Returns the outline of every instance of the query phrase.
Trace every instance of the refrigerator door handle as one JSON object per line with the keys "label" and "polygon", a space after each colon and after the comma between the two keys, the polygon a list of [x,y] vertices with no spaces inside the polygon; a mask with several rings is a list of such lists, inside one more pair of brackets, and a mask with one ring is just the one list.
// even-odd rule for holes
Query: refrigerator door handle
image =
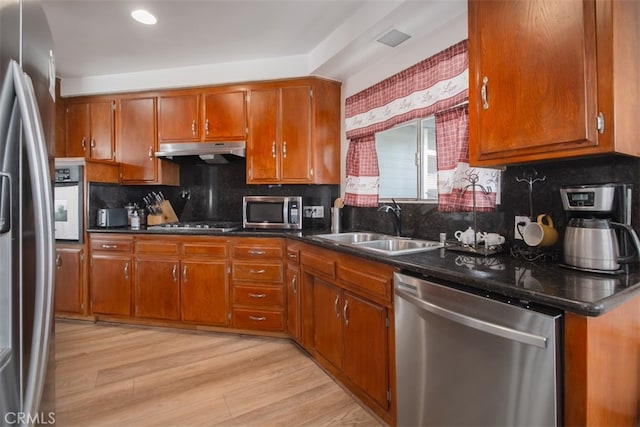
{"label": "refrigerator door handle", "polygon": [[30,364],[27,375],[23,409],[24,413],[33,413],[38,410],[43,390],[47,366],[47,352],[53,316],[53,293],[54,237],[53,214],[53,196],[51,186],[51,180],[43,128],[38,110],[33,87],[30,79],[15,61],[11,61],[10,68],[13,75],[16,97],[20,109],[24,132],[27,157],[30,164],[30,176],[33,192],[36,256],[41,258],[36,264],[36,283],[34,309],[34,329],[31,347]]}

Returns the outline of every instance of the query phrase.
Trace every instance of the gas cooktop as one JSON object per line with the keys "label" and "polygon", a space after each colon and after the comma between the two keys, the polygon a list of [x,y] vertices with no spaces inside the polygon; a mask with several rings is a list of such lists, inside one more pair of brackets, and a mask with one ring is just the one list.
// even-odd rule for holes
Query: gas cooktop
{"label": "gas cooktop", "polygon": [[207,230],[221,232],[227,232],[237,230],[242,228],[242,224],[238,222],[208,221],[186,221],[184,222],[176,222],[154,225],[146,227],[149,230],[169,230],[178,232],[185,231],[202,231]]}

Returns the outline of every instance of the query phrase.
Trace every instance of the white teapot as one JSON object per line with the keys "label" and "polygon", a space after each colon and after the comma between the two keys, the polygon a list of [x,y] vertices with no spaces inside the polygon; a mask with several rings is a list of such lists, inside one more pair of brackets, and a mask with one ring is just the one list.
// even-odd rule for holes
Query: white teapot
{"label": "white teapot", "polygon": [[[464,231],[459,230],[454,233],[455,238],[460,242],[467,245],[481,242],[484,240],[485,234],[480,232],[475,233],[474,229],[468,226],[468,229]],[[475,240],[474,238],[475,235]]]}

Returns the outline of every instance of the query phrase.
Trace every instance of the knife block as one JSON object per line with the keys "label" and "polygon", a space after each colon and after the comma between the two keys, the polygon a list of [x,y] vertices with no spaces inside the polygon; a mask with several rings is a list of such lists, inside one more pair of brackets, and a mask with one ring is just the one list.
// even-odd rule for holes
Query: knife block
{"label": "knife block", "polygon": [[151,215],[151,214],[147,216],[147,226],[168,223],[173,222],[177,222],[178,219],[173,208],[171,204],[167,199],[160,204],[160,208],[163,213],[156,215]]}

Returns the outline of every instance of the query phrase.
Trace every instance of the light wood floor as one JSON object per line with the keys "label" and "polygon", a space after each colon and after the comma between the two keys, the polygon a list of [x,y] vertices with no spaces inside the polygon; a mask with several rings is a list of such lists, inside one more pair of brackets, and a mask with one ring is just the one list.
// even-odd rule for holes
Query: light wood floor
{"label": "light wood floor", "polygon": [[71,321],[56,321],[56,419],[58,427],[89,426],[336,426],[380,426],[378,422],[298,348],[287,340],[226,334]]}

